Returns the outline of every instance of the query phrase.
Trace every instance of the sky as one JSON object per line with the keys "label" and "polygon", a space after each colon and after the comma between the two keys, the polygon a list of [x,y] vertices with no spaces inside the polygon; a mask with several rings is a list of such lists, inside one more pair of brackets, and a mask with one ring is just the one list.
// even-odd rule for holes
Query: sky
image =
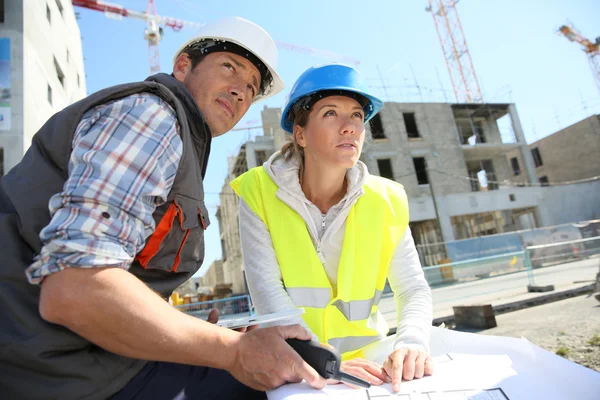
{"label": "sky", "polygon": [[[155,0],[158,14],[202,24],[226,16],[241,16],[261,25],[276,41],[336,54],[360,62],[356,66],[366,78],[374,94],[386,101],[413,102],[456,102],[431,13],[426,11],[428,0],[374,0],[366,2],[351,0],[257,1]],[[586,56],[578,45],[556,33],[559,26],[568,21],[593,42],[600,34],[600,0],[462,0],[456,5],[485,102],[515,103],[527,141],[531,143],[593,114],[600,114],[600,90],[596,85]],[[75,8],[81,33],[87,89],[89,94],[111,85],[145,79],[149,74],[148,48],[144,38],[145,22],[136,20],[108,18],[101,12]],[[206,233],[206,256],[201,275],[213,261],[221,257],[218,223],[215,214],[227,169],[227,157],[235,155],[245,141],[263,132],[259,129],[245,129],[230,132],[214,140],[204,185],[212,223]],[[278,71],[287,88],[280,94],[253,106],[236,128],[254,127],[261,125],[260,112],[264,106],[282,107],[293,83],[302,72],[311,66],[336,60],[315,52],[280,50]],[[166,27],[160,49],[161,72],[171,73],[173,54],[185,40],[195,35],[194,27],[176,32]],[[131,10],[146,11],[147,0],[110,0]]]}

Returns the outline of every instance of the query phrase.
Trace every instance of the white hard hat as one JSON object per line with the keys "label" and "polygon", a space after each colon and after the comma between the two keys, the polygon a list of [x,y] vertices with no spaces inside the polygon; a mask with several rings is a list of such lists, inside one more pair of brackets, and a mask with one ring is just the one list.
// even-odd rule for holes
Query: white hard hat
{"label": "white hard hat", "polygon": [[[263,90],[255,98],[253,102],[256,102],[272,96],[280,92],[284,89],[284,84],[275,69],[278,62],[278,54],[275,42],[266,31],[255,23],[239,17],[228,17],[208,23],[199,30],[198,34],[183,44],[177,51],[173,59],[174,65],[179,55],[189,46],[196,43],[207,41],[223,42],[232,43],[246,50],[252,55],[256,57],[264,66],[268,72],[269,77],[262,76],[263,84],[262,83]],[[257,65],[258,70],[262,69]]]}

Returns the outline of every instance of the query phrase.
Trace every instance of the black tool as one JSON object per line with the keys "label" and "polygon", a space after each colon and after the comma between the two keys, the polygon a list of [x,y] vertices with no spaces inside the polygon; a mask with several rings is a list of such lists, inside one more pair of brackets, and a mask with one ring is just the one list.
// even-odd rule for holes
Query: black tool
{"label": "black tool", "polygon": [[341,357],[338,351],[321,345],[316,342],[308,340],[291,339],[287,339],[286,342],[310,365],[323,377],[327,379],[332,379],[339,380],[343,382],[366,388],[370,388],[371,384],[364,380],[344,372],[340,370],[341,362]]}

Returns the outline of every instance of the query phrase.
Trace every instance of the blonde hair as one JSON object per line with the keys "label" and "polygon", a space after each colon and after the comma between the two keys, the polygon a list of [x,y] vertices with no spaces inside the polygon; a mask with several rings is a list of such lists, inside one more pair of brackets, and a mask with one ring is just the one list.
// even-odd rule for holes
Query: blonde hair
{"label": "blonde hair", "polygon": [[[304,148],[299,145],[296,138],[295,131],[289,137],[288,142],[283,145],[281,149],[281,153],[285,159],[289,160],[297,156],[299,163],[299,178],[301,185],[304,171]],[[295,110],[290,111],[290,117],[293,121],[293,128],[297,125],[301,127],[305,127],[308,121],[309,115],[312,109],[312,106],[307,110],[301,107],[299,107]]]}

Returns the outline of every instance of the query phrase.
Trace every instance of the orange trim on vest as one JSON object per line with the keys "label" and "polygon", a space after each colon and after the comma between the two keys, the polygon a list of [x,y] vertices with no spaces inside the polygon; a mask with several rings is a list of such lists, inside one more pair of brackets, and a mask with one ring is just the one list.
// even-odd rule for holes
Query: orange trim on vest
{"label": "orange trim on vest", "polygon": [[172,272],[176,272],[180,263],[180,256],[183,248],[187,240],[187,238],[190,232],[190,229],[187,229],[182,242],[178,250],[174,263],[172,270]]}
{"label": "orange trim on vest", "polygon": [[179,221],[181,229],[184,230],[183,223],[184,225],[184,216],[182,208],[175,202],[176,203],[174,203],[177,208],[179,212],[178,217],[179,215]]}
{"label": "orange trim on vest", "polygon": [[160,245],[168,233],[171,229],[176,216],[177,214],[178,208],[175,203],[171,204],[159,223],[155,231],[149,239],[144,249],[136,256],[136,260],[146,269],[148,263],[158,252],[160,248]]}

